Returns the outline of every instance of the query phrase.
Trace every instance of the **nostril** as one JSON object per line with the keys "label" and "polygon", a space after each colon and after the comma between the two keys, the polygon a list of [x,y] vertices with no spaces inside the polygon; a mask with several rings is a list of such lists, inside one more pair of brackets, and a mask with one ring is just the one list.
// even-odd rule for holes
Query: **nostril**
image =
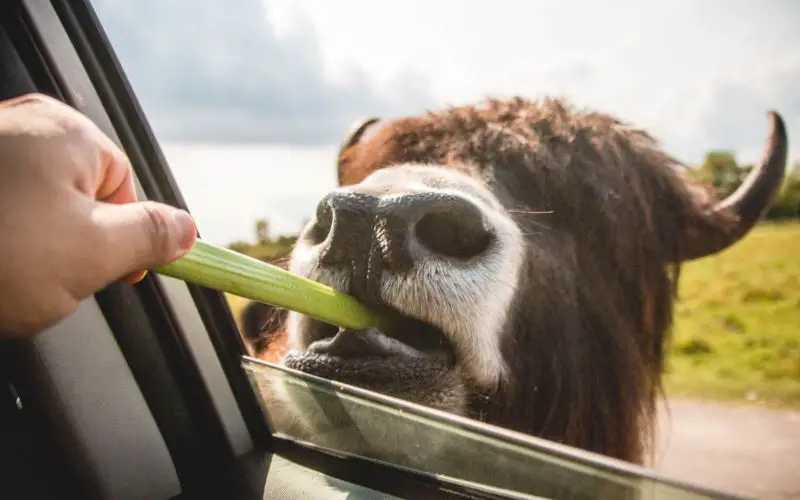
{"label": "nostril", "polygon": [[461,259],[467,259],[477,256],[486,250],[494,238],[493,234],[484,227],[482,215],[474,208],[470,207],[460,210],[455,210],[443,212],[432,212],[423,216],[416,225],[414,230],[417,240],[430,250],[446,256]]}
{"label": "nostril", "polygon": [[326,200],[324,200],[318,205],[315,220],[308,233],[309,240],[314,244],[320,244],[326,239],[331,230],[333,223],[333,210]]}

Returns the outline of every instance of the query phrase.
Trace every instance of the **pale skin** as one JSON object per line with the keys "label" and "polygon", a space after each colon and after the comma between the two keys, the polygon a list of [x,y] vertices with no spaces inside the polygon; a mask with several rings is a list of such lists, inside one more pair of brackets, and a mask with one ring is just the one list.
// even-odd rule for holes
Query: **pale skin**
{"label": "pale skin", "polygon": [[137,200],[130,163],[123,152],[88,118],[69,106],[45,96],[32,94],[0,102],[0,339],[29,338],[71,314],[82,300],[116,280],[134,284],[144,278],[146,271],[179,258],[190,249],[196,238],[196,226],[189,213],[164,204]]}

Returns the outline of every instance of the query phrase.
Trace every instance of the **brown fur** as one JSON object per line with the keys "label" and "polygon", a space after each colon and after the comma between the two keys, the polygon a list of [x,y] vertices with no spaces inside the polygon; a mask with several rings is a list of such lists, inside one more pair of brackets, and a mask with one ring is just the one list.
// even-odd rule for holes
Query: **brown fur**
{"label": "brown fur", "polygon": [[564,101],[549,99],[534,101],[517,98],[509,100],[488,99],[482,106],[464,106],[386,123],[372,137],[346,145],[338,160],[340,184],[355,185],[377,169],[406,162],[427,163],[451,166],[479,176],[506,208],[527,237],[528,253],[516,303],[509,313],[503,353],[511,368],[512,381],[492,394],[474,393],[470,408],[470,417],[635,463],[642,463],[653,436],[653,419],[665,361],[682,248],[689,234],[710,226],[731,226],[737,220],[731,215],[710,210],[716,200],[704,187],[690,184],[681,165],[661,151],[656,141],[645,132],[632,128],[605,114],[571,109]]}

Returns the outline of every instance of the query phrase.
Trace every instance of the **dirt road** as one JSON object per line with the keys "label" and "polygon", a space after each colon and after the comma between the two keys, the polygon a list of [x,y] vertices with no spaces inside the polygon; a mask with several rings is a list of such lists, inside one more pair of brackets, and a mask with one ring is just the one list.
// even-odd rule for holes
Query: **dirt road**
{"label": "dirt road", "polygon": [[666,475],[742,495],[762,499],[800,499],[800,412],[779,411],[686,400],[670,400],[668,414],[661,410],[658,454],[654,468]]}

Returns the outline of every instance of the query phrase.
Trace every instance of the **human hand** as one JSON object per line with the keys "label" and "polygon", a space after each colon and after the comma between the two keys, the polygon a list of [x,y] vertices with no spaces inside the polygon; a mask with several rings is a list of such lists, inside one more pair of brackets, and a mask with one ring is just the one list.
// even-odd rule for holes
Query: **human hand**
{"label": "human hand", "polygon": [[0,103],[0,296],[0,338],[24,338],[54,324],[73,312],[81,301],[115,280],[136,283],[146,275],[144,270],[174,261],[190,249],[196,238],[196,226],[188,213],[165,204],[137,201],[130,164],[122,151],[88,118],[61,102],[42,95],[27,95]]}

